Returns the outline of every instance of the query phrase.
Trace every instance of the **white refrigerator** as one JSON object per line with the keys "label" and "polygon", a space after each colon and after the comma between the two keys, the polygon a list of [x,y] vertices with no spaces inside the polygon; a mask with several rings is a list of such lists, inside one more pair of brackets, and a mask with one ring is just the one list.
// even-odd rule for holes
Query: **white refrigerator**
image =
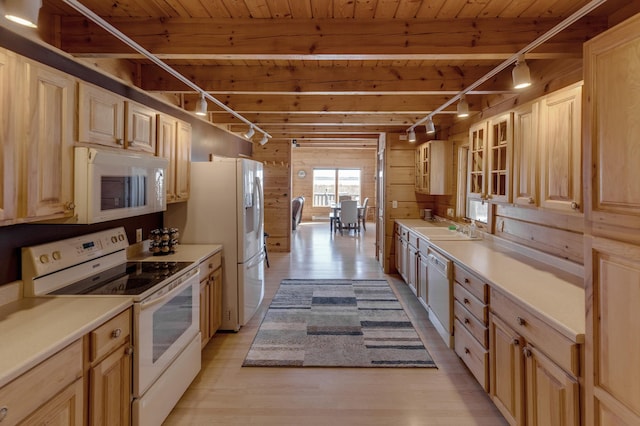
{"label": "white refrigerator", "polygon": [[215,158],[210,162],[191,162],[190,194],[187,203],[177,203],[168,205],[164,217],[164,226],[178,228],[180,235],[179,244],[222,244],[223,272],[223,303],[222,310],[223,318],[221,330],[238,331],[240,327],[246,324],[256,311],[264,296],[264,247],[263,170],[262,163],[247,159],[225,158]]}

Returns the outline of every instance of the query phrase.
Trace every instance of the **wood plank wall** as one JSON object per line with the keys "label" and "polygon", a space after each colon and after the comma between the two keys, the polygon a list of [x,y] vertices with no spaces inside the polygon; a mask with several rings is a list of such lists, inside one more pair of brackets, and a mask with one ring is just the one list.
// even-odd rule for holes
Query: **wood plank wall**
{"label": "wood plank wall", "polygon": [[264,213],[264,223],[265,231],[270,235],[267,239],[267,250],[275,252],[289,252],[291,247],[291,143],[287,140],[281,140],[271,139],[267,144],[263,145],[254,144],[252,159],[263,162],[264,168],[264,196],[265,200]]}
{"label": "wood plank wall", "polygon": [[[338,148],[312,148],[300,147],[292,150],[293,178],[293,197],[301,196],[305,197],[302,220],[310,221],[315,217],[328,217],[329,207],[313,207],[313,168],[334,168],[361,169],[361,199],[369,198],[368,207],[368,220],[373,221],[376,205],[376,185],[375,181],[376,165],[376,148],[367,149],[363,148],[358,149]],[[303,170],[307,173],[304,178],[298,177],[298,171]]]}

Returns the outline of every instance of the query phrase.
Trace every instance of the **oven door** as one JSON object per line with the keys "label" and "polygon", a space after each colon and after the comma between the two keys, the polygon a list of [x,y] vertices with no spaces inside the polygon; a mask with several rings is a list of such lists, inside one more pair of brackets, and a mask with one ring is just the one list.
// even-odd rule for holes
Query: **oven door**
{"label": "oven door", "polygon": [[199,287],[198,268],[194,268],[142,301],[134,304],[134,397],[139,398],[168,367],[199,332]]}

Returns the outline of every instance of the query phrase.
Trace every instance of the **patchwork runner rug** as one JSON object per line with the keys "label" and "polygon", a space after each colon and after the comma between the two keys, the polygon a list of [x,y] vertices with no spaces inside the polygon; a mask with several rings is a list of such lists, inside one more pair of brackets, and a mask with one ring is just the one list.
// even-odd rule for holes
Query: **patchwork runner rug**
{"label": "patchwork runner rug", "polygon": [[281,282],[242,366],[334,367],[435,367],[435,364],[398,300],[386,280],[300,280],[288,279]]}

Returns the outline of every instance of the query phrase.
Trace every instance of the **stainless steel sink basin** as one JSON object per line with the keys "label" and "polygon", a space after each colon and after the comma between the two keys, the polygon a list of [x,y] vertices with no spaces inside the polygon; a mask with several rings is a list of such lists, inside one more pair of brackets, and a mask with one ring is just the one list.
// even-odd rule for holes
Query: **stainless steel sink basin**
{"label": "stainless steel sink basin", "polygon": [[414,231],[422,235],[425,239],[429,240],[438,241],[467,241],[478,240],[478,237],[471,238],[466,234],[452,230],[442,227],[418,227],[413,229]]}

